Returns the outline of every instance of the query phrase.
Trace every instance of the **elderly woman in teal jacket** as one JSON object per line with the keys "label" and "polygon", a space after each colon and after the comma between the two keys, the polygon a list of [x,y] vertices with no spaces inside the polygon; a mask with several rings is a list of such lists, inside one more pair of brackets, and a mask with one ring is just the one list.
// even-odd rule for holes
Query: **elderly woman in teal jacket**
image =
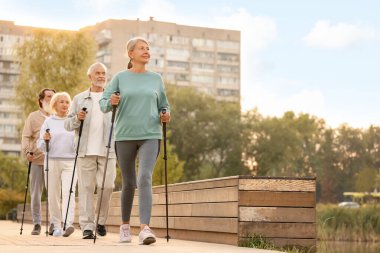
{"label": "elderly woman in teal jacket", "polygon": [[[117,73],[106,88],[100,101],[100,107],[103,112],[108,112],[112,110],[112,106],[117,106],[115,134],[115,145],[117,158],[121,169],[122,181],[121,208],[122,218],[122,224],[120,227],[120,242],[131,242],[130,222],[130,218],[134,195],[136,186],[139,190],[139,207],[140,223],[139,244],[150,244],[155,242],[156,238],[149,226],[152,206],[152,175],[156,160],[160,150],[160,140],[162,139],[161,122],[170,122],[170,109],[163,83],[162,77],[157,73],[146,70],[146,65],[150,60],[149,44],[146,40],[140,37],[136,37],[128,41],[127,48],[129,58],[128,69]],[[138,154],[139,160],[139,165],[137,179],[136,178],[135,160]],[[162,109],[166,109],[166,114],[162,113]],[[119,95],[114,93],[119,91]]]}

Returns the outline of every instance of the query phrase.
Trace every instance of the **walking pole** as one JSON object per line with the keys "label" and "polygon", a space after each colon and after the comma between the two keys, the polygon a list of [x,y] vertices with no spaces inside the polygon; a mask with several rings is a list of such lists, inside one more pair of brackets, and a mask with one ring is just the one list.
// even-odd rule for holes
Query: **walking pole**
{"label": "walking pole", "polygon": [[[164,147],[164,155],[163,160],[164,158],[165,179],[165,191],[166,209],[166,238],[168,243],[170,238],[169,234],[168,215],[168,185],[167,180],[168,182],[167,169],[167,150],[166,146],[167,142],[166,133],[166,122],[163,122],[163,129]],[[162,114],[166,114],[166,108],[163,108],[162,110]]]}
{"label": "walking pole", "polygon": [[[94,244],[95,244],[97,236],[97,230],[99,219],[100,213],[100,209],[102,201],[104,186],[106,174],[108,163],[109,154],[111,145],[111,141],[112,137],[114,122],[116,113],[117,105],[112,105],[112,110],[111,125],[109,137],[108,141],[108,145],[105,147],[107,148],[106,157],[105,163],[103,176],[101,189],[100,198],[98,198],[98,210],[97,214],[95,230],[94,235]],[[116,95],[119,95],[119,92],[117,91],[113,93]]]}
{"label": "walking pole", "polygon": [[[70,202],[71,196],[73,192],[72,190],[74,178],[75,176],[75,172],[77,160],[79,148],[81,136],[82,134],[83,124],[84,120],[80,120],[80,124],[78,140],[77,146],[75,159],[74,162],[72,177],[70,189],[68,201],[67,208],[65,216],[65,219],[63,228],[64,232],[66,229],[66,225],[68,214]],[[82,111],[86,112],[87,108],[83,106]]]}
{"label": "walking pole", "polygon": [[[29,183],[29,179],[31,167],[32,162],[30,161],[29,160],[28,167],[28,171],[26,184],[25,189],[25,194],[23,208],[22,217],[22,221],[20,231],[20,235],[22,235],[23,227],[24,218],[25,210],[26,201],[28,188]],[[29,152],[29,154],[33,156],[33,152]]]}
{"label": "walking pole", "polygon": [[[49,235],[48,226],[48,219],[49,221],[48,213],[49,215],[48,208],[49,204],[48,199],[48,185],[49,179],[48,175],[49,169],[48,165],[49,163],[49,140],[45,140],[46,150],[46,170],[45,168],[46,174],[46,232],[45,232],[47,237]],[[46,133],[49,133],[50,129],[46,129]]]}

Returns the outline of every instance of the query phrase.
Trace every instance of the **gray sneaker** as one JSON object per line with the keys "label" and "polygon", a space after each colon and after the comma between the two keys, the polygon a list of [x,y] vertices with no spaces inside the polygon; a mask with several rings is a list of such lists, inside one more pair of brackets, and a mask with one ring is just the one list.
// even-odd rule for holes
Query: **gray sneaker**
{"label": "gray sneaker", "polygon": [[74,227],[73,226],[69,226],[68,229],[67,227],[63,234],[63,237],[67,237],[71,235],[74,231]]}
{"label": "gray sneaker", "polygon": [[139,236],[139,243],[141,244],[148,245],[156,242],[156,238],[151,229],[147,226],[145,226],[143,230],[140,231]]}
{"label": "gray sneaker", "polygon": [[33,229],[31,233],[31,235],[40,235],[41,231],[41,225],[39,224],[35,224]]}
{"label": "gray sneaker", "polygon": [[54,228],[54,224],[50,224],[49,230],[48,233],[49,235],[53,235]]}

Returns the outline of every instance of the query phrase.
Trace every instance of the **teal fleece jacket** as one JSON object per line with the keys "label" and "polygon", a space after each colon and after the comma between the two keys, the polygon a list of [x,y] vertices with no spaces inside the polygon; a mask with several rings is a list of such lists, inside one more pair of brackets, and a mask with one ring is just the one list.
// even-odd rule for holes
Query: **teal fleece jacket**
{"label": "teal fleece jacket", "polygon": [[105,113],[111,111],[112,107],[110,103],[110,97],[115,91],[119,91],[121,98],[117,110],[115,121],[115,141],[133,140],[162,139],[161,123],[159,115],[162,109],[166,108],[170,113],[170,107],[167,98],[162,78],[158,73],[147,71],[143,73],[135,73],[128,70],[118,72],[107,86],[100,101],[99,101],[101,110]]}

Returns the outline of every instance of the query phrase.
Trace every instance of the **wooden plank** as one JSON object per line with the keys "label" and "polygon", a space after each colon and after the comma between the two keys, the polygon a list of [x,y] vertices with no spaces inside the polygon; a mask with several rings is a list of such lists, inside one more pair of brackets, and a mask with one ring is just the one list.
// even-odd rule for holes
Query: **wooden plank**
{"label": "wooden plank", "polygon": [[[238,223],[237,218],[222,218],[200,217],[169,217],[169,227],[172,229],[178,229],[200,231],[218,232],[229,233],[233,233],[237,234],[238,227]],[[152,217],[150,221],[150,227],[155,228],[166,228],[166,217]],[[107,220],[107,224],[114,225],[121,225],[121,216],[110,216]],[[139,226],[140,224],[139,217],[131,217],[130,222],[131,226]]]}
{"label": "wooden plank", "polygon": [[[201,190],[197,190],[177,192],[170,192],[168,200],[169,204],[197,203],[222,202],[229,202],[238,201],[238,192],[236,187],[224,187],[226,188],[205,189]],[[165,193],[161,193],[159,194],[153,194],[153,201],[152,199],[153,204],[165,204]],[[134,203],[138,203],[138,196],[135,196]]]}
{"label": "wooden plank", "polygon": [[[184,204],[168,205],[169,217],[188,217],[192,216],[199,217],[229,217],[238,218],[238,209],[237,202],[226,202],[222,203],[204,203]],[[166,216],[166,205],[152,205],[152,216]],[[109,211],[109,215],[121,215],[121,207],[111,207]],[[138,216],[139,212],[138,205],[133,205],[132,209],[131,216]]]}
{"label": "wooden plank", "polygon": [[315,223],[280,223],[258,222],[239,222],[239,237],[247,237],[254,234],[263,236],[264,237],[270,237],[291,238],[297,238],[312,239],[316,238],[316,227]]}
{"label": "wooden plank", "polygon": [[[226,202],[222,203],[206,203],[184,204],[168,205],[169,217],[188,217],[192,216],[199,217],[225,217],[238,218],[238,206],[237,202]],[[152,217],[159,217],[166,216],[166,205],[152,205]],[[109,215],[116,216],[121,216],[121,209],[118,205],[117,207],[111,206],[109,210]],[[132,209],[131,216],[138,216],[139,212],[138,205],[133,205]]]}
{"label": "wooden plank", "polygon": [[[238,184],[238,179],[237,175],[232,177],[222,178],[194,181],[181,183],[168,185],[168,193],[172,192],[185,191],[199,190],[204,189],[211,189],[228,187],[237,186]],[[165,189],[164,186],[157,186],[153,187],[153,194],[165,193]],[[116,198],[120,199],[121,197],[121,191],[116,191],[118,192],[113,192],[112,197],[112,198]],[[135,196],[138,196],[138,189],[136,189],[135,194]]]}
{"label": "wooden plank", "polygon": [[[232,186],[237,186],[238,184],[238,176],[229,176],[231,177],[226,177],[209,179],[193,181],[171,184],[168,185],[168,192],[184,191],[193,190],[205,189],[220,188]],[[153,193],[161,193],[165,192],[165,188],[162,184],[162,186],[157,186],[153,187]]]}
{"label": "wooden plank", "polygon": [[[169,204],[197,203],[223,202],[234,202],[238,201],[238,194],[237,187],[232,186],[232,187],[217,188],[209,189],[204,189],[188,191],[174,192],[169,192],[168,197]],[[152,198],[153,205],[162,204],[166,204],[165,193],[159,193],[157,194],[153,194]],[[111,206],[120,206],[120,198],[118,198],[118,194],[114,194],[111,200]],[[133,202],[134,204],[138,204],[138,196],[139,195],[135,194]]]}
{"label": "wooden plank", "polygon": [[277,222],[309,222],[313,223],[316,222],[316,214],[314,208],[295,208],[273,207],[239,207],[239,221],[254,221]]}
{"label": "wooden plank", "polygon": [[266,206],[289,207],[315,207],[316,201],[314,192],[291,192],[259,191],[239,191],[239,206]]}
{"label": "wooden plank", "polygon": [[306,192],[315,192],[316,188],[316,184],[315,180],[301,180],[279,179],[239,179],[239,190],[247,190],[270,191],[288,191],[295,192],[293,191]]}

